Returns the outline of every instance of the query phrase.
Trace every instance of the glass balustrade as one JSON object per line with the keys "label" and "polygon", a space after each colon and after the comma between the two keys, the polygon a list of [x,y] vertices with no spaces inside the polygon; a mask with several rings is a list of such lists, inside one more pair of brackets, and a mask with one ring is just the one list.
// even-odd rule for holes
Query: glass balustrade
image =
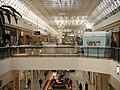
{"label": "glass balustrade", "polygon": [[112,59],[117,61],[120,62],[120,48],[100,47],[89,47],[73,46],[65,46],[60,45],[56,46],[18,46],[4,47],[0,47],[0,60],[4,60],[5,58],[14,57],[31,57],[33,56],[38,57],[36,56],[41,57],[85,57],[89,58],[87,57],[98,58],[103,58]]}

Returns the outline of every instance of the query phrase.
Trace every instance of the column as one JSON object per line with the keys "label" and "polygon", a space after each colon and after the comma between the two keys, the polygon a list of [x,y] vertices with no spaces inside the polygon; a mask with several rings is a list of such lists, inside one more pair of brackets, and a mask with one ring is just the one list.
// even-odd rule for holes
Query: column
{"label": "column", "polygon": [[120,26],[119,29],[119,40],[118,47],[120,47]]}
{"label": "column", "polygon": [[27,69],[25,72],[25,88],[28,88],[27,81],[28,81],[27,74]]}
{"label": "column", "polygon": [[31,90],[33,90],[33,82],[34,84],[33,77],[33,70],[31,70]]}
{"label": "column", "polygon": [[26,39],[24,34],[23,39],[24,40],[23,43],[24,41],[23,45],[27,44],[26,43]]}
{"label": "column", "polygon": [[[19,32],[17,28],[17,35],[16,39],[17,45],[20,43],[18,42],[19,40]],[[17,53],[19,53],[19,49],[17,47]]]}
{"label": "column", "polygon": [[19,36],[19,32],[17,28],[17,32],[16,41],[18,44]]}
{"label": "column", "polygon": [[20,77],[19,70],[15,70],[11,73],[13,73],[13,90],[20,90]]}
{"label": "column", "polygon": [[94,83],[94,75],[92,71],[91,73],[91,77],[92,77],[91,82],[92,86]]}

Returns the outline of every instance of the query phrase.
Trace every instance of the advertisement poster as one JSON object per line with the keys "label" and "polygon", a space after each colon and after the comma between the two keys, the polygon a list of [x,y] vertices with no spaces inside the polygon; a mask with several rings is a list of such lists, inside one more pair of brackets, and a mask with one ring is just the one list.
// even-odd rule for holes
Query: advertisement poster
{"label": "advertisement poster", "polygon": [[101,46],[101,41],[94,41],[90,40],[92,41],[87,41],[87,46]]}

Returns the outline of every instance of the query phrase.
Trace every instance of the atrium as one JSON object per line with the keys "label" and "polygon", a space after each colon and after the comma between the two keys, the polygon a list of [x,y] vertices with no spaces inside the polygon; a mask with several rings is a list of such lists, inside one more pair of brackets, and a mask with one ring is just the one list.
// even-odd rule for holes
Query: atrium
{"label": "atrium", "polygon": [[[120,0],[0,0],[0,90],[115,90],[120,90],[120,28]],[[82,85],[82,89],[80,87],[80,82]],[[42,80],[41,85],[40,80]]]}

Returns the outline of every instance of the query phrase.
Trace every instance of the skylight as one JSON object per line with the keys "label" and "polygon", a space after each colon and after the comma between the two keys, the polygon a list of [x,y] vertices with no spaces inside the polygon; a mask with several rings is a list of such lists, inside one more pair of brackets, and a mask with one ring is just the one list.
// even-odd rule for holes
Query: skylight
{"label": "skylight", "polygon": [[45,22],[33,12],[26,6],[28,5],[26,5],[22,2],[19,1],[21,0],[0,0],[0,6],[3,5],[8,5],[13,7],[22,15],[24,19],[28,21],[37,26],[39,26],[37,27],[43,29],[43,28],[47,30],[49,30],[49,32],[51,32],[56,35],[57,34],[59,34]]}

